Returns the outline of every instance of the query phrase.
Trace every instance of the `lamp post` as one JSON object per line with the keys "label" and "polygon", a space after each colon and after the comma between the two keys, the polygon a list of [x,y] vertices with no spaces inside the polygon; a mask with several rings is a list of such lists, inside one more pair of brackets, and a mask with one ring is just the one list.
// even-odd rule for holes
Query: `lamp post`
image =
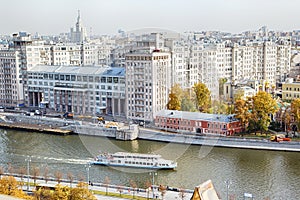
{"label": "lamp post", "polygon": [[27,161],[27,191],[29,191],[29,183],[30,169],[31,156],[26,156],[28,157],[24,160]]}
{"label": "lamp post", "polygon": [[89,171],[91,166],[90,163],[85,166],[86,167],[87,175],[87,182],[89,186],[90,184],[90,176]]}
{"label": "lamp post", "polygon": [[226,199],[228,200],[228,193],[229,187],[231,183],[230,180],[226,180],[225,182],[226,186]]}
{"label": "lamp post", "polygon": [[153,198],[151,199],[154,199],[154,188],[155,180],[155,176],[159,175],[156,173],[158,172],[150,172],[149,175],[151,176],[152,174],[152,186]]}

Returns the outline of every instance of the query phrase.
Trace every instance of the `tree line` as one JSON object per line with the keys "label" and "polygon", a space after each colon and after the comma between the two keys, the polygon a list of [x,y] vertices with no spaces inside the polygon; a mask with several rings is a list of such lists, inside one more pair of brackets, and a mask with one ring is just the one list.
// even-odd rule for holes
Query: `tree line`
{"label": "tree line", "polygon": [[[194,112],[198,112],[220,114],[235,114],[235,118],[239,120],[242,126],[244,132],[256,131],[267,132],[273,117],[276,112],[281,111],[279,105],[279,99],[274,98],[271,94],[264,91],[259,91],[255,96],[244,98],[244,93],[240,91],[236,93],[231,103],[220,100],[216,100],[212,101],[210,92],[204,83],[196,83],[192,88],[182,89],[179,84],[175,84],[171,89],[169,95],[169,100],[166,107],[170,110],[176,110]],[[291,102],[290,106],[284,109],[282,120],[289,129],[293,128],[293,130],[299,130],[300,126],[300,99],[296,98]]]}

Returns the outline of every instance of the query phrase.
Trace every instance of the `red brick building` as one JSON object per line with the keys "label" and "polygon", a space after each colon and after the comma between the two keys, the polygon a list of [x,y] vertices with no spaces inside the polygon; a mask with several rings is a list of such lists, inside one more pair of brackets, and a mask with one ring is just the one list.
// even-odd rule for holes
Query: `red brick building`
{"label": "red brick building", "polygon": [[235,119],[233,115],[212,114],[196,112],[189,112],[173,110],[163,110],[156,114],[155,123],[156,127],[166,130],[178,132],[183,131],[194,133],[210,134],[223,135],[232,135],[241,132],[242,127],[238,119]]}

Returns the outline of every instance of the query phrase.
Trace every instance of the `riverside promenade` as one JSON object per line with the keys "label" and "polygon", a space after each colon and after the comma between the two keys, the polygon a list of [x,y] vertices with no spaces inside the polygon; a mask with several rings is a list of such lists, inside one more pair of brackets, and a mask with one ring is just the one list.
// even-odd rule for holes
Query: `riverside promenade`
{"label": "riverside promenade", "polygon": [[[146,200],[149,196],[149,199],[156,199],[173,200],[180,199],[187,200],[191,198],[194,191],[185,189],[184,192],[165,190],[163,198],[161,195],[162,193],[157,190],[158,186],[154,185],[154,193],[151,191],[147,192],[147,190],[142,188],[134,188],[125,186],[121,186],[108,184],[107,186],[103,183],[95,183],[88,185],[88,189],[93,192],[95,197],[99,200],[114,200],[133,199],[133,197],[144,197]],[[22,189],[26,192],[31,192],[35,191],[36,187],[32,185],[34,185],[34,180],[32,175],[28,178],[26,174],[23,178],[23,184]],[[45,185],[49,186],[54,187],[59,183],[53,178],[49,178],[46,184],[44,177],[37,176],[35,179],[36,185]],[[71,187],[75,187],[79,181],[75,180],[70,184],[70,180],[62,179],[60,181],[60,185],[65,186]],[[15,177],[17,181],[22,181],[19,174],[4,174],[1,176],[11,176]],[[114,196],[110,196],[97,194],[97,192],[101,192],[104,195],[106,191],[111,194],[114,193]],[[0,196],[0,200],[4,199],[8,196]],[[18,198],[11,197],[11,200],[17,199]],[[183,193],[184,198],[181,197]],[[121,189],[121,196],[120,193],[120,187]],[[27,181],[28,181],[29,179],[29,185]]]}

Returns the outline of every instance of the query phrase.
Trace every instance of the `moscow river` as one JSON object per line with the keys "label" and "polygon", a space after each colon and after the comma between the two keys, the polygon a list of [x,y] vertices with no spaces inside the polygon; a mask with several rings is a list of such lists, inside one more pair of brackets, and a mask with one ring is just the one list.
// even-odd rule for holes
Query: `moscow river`
{"label": "moscow river", "polygon": [[129,186],[130,180],[134,180],[140,188],[144,188],[145,183],[148,179],[151,183],[154,177],[155,184],[161,184],[181,188],[191,189],[209,179],[211,179],[217,191],[223,199],[226,199],[227,186],[225,182],[229,181],[228,194],[233,196],[237,199],[243,199],[243,193],[250,193],[254,195],[255,199],[300,199],[300,193],[299,187],[300,179],[300,154],[292,152],[267,151],[225,148],[209,147],[190,145],[185,145],[169,143],[140,140],[132,141],[119,141],[102,137],[80,136],[75,135],[65,136],[60,136],[48,134],[8,130],[4,130],[0,129],[0,156],[1,164],[7,173],[9,162],[15,172],[22,167],[27,167],[26,156],[31,156],[30,168],[39,168],[41,177],[46,166],[51,176],[57,171],[61,172],[67,180],[67,173],[72,173],[76,179],[82,178],[87,181],[87,162],[91,160],[100,152],[113,152],[123,151],[145,153],[154,153],[161,154],[165,159],[176,160],[179,167],[175,170],[160,170],[153,176],[149,174],[150,171],[140,169],[116,168],[92,165],[89,169],[89,173],[91,182],[104,182],[105,177],[109,178],[112,184]]}

